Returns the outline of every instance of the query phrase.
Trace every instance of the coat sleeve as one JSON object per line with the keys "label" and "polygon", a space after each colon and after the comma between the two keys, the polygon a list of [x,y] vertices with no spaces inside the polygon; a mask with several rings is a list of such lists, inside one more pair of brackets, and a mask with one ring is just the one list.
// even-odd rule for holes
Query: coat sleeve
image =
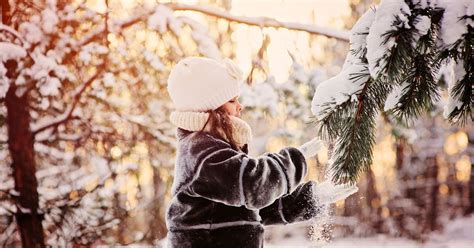
{"label": "coat sleeve", "polygon": [[262,219],[261,223],[265,225],[286,224],[308,220],[318,215],[321,211],[321,207],[318,203],[317,198],[314,193],[314,187],[316,183],[312,180],[297,187],[298,188],[289,195],[280,198],[270,205],[260,210],[259,213]]}
{"label": "coat sleeve", "polygon": [[195,195],[228,205],[237,207],[244,206],[249,209],[256,210],[269,205],[279,198],[292,192],[302,181],[307,173],[307,169],[306,162],[301,152],[295,148],[287,148],[283,149],[277,153],[267,153],[256,158],[249,157],[246,153],[232,149],[226,142],[214,142],[211,148],[201,147],[199,156],[197,156],[196,167],[193,178],[188,188],[190,195]]}

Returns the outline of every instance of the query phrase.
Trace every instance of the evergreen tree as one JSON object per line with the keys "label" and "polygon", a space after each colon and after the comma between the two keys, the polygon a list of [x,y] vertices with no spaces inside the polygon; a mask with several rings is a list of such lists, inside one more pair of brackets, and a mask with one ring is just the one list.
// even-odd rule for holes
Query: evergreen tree
{"label": "evergreen tree", "polygon": [[327,140],[335,141],[335,151],[331,158],[331,176],[335,182],[355,182],[362,171],[366,170],[372,162],[372,148],[374,144],[375,120],[378,113],[383,112],[396,119],[408,123],[433,107],[434,103],[439,100],[439,93],[442,85],[438,82],[440,67],[446,64],[452,64],[454,68],[454,78],[449,87],[450,97],[449,102],[445,108],[445,115],[451,123],[463,125],[472,117],[472,109],[474,104],[473,89],[473,38],[474,2],[466,0],[453,2],[438,0],[425,1],[415,0],[383,0],[377,8],[368,10],[358,21],[351,30],[351,47],[341,73],[320,85],[313,96],[312,111],[317,117],[316,121],[320,136]]}

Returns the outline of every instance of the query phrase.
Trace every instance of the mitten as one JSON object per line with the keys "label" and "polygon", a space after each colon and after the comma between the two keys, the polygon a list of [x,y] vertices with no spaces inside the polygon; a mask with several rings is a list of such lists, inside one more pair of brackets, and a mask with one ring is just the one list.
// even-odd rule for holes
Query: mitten
{"label": "mitten", "polygon": [[262,222],[264,225],[285,224],[308,220],[314,217],[320,212],[314,190],[316,182],[310,181],[298,186],[292,193],[277,200],[271,205],[260,210],[259,214],[262,218]]}
{"label": "mitten", "polygon": [[302,153],[306,159],[314,156],[320,151],[323,146],[323,142],[319,139],[317,138],[313,138],[313,139],[305,143],[299,147],[298,148]]}
{"label": "mitten", "polygon": [[327,180],[319,184],[314,184],[313,189],[315,196],[318,200],[318,204],[324,205],[336,202],[337,201],[342,200],[353,194],[358,191],[358,187],[355,185],[345,184],[339,185],[335,185],[331,180]]}

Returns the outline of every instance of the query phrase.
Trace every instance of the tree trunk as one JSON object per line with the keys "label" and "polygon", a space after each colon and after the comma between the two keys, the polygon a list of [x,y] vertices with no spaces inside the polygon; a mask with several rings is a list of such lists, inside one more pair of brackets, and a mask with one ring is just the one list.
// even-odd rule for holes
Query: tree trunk
{"label": "tree trunk", "polygon": [[0,0],[0,5],[1,15],[2,23],[6,25],[9,25],[10,23],[10,6],[8,0]]}
{"label": "tree trunk", "polygon": [[[37,189],[36,169],[34,149],[34,136],[30,129],[30,120],[28,92],[24,93],[21,97],[16,95],[16,87],[12,84],[6,93],[5,102],[7,109],[8,145],[12,161],[12,166],[15,188],[19,195],[15,197],[17,209],[15,216],[22,243],[22,247],[45,247],[42,223],[42,215],[38,214],[39,200]],[[0,0],[2,19],[3,25],[11,25],[11,7],[8,0]],[[6,78],[13,83],[17,76],[17,61],[9,60],[4,63],[7,70]]]}
{"label": "tree trunk", "polygon": [[[164,216],[162,216],[163,208],[165,207],[164,204],[155,204],[151,212],[152,218],[150,218],[149,225],[151,230],[150,241],[153,241],[161,239],[165,237],[167,232]],[[153,176],[154,190],[154,198],[156,203],[160,203],[164,202],[164,190],[165,186],[161,179],[159,170],[155,167],[153,167],[154,172]]]}
{"label": "tree trunk", "polygon": [[[398,202],[405,198],[406,194],[406,189],[400,190],[400,195],[396,195],[389,199],[388,206],[390,210],[390,217],[393,221],[397,231],[402,235],[404,235],[404,223],[403,225],[404,220],[403,209],[398,204]],[[405,138],[397,137],[395,144],[396,148],[395,147],[396,153],[396,160],[395,164],[397,181],[399,186],[406,186],[405,182],[406,180],[406,176],[403,172],[404,167],[405,151],[405,147],[406,143]]]}
{"label": "tree trunk", "polygon": [[120,220],[120,222],[117,227],[115,236],[116,238],[116,242],[121,245],[129,243],[128,242],[126,235],[127,228],[126,227],[127,216],[126,211],[122,206],[121,201],[121,195],[119,192],[115,192],[114,195],[114,216]]}
{"label": "tree trunk", "polygon": [[[7,110],[8,140],[8,145],[12,160],[12,166],[15,186],[15,190],[20,194],[16,197],[17,211],[15,215],[21,237],[23,247],[44,247],[44,237],[42,223],[42,216],[38,214],[39,200],[37,189],[37,180],[35,176],[36,168],[34,155],[34,137],[29,127],[30,123],[30,117],[28,105],[28,94],[26,93],[19,98],[15,93],[16,87],[12,84],[8,91],[5,99]],[[7,69],[12,70],[17,69],[13,67]]]}
{"label": "tree trunk", "polygon": [[427,197],[428,197],[426,205],[427,210],[427,214],[426,218],[427,222],[426,231],[433,231],[437,229],[438,205],[438,200],[439,184],[437,180],[438,175],[439,171],[439,166],[436,157],[430,157],[426,160],[427,166],[427,179],[429,186],[427,190]]}
{"label": "tree trunk", "polygon": [[[363,207],[360,202],[361,195],[360,191],[359,191],[345,199],[344,207],[343,216],[350,218],[350,217],[355,218],[356,218],[358,222],[362,220],[363,219],[362,214],[362,209]],[[352,235],[356,229],[356,227],[351,225],[346,225],[342,227],[343,229],[344,235]],[[360,184],[359,186],[358,184],[359,188],[361,188]]]}
{"label": "tree trunk", "polygon": [[381,198],[377,191],[376,186],[375,176],[373,172],[372,168],[369,168],[366,174],[366,195],[367,193],[366,199],[366,203],[370,210],[369,217],[375,232],[378,233],[383,233],[383,224],[381,202]]}
{"label": "tree trunk", "polygon": [[474,131],[472,127],[467,130],[468,137],[468,140],[467,153],[470,159],[471,167],[470,177],[469,184],[469,205],[465,212],[466,215],[474,213]]}

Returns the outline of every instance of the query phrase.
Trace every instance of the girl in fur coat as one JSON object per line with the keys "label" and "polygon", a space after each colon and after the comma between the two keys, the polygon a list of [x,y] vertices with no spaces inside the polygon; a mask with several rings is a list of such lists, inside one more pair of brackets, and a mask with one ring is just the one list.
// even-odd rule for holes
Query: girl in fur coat
{"label": "girl in fur coat", "polygon": [[306,158],[316,155],[321,146],[321,140],[314,139],[297,148],[287,147],[276,153],[266,153],[256,158],[249,157],[247,147],[252,137],[250,126],[239,117],[243,107],[238,101],[239,89],[242,82],[242,73],[231,60],[225,59],[221,61],[202,57],[189,57],[182,60],[172,69],[168,81],[168,91],[176,110],[170,116],[171,122],[177,126],[177,135],[178,143],[171,202],[167,209],[166,220],[168,231],[168,247],[191,248],[204,247],[245,247],[254,248],[263,247],[264,225],[285,224],[311,219],[317,215],[321,206],[344,198],[356,191],[357,187],[335,186],[330,181],[317,185],[314,181],[303,182],[307,172]]}

